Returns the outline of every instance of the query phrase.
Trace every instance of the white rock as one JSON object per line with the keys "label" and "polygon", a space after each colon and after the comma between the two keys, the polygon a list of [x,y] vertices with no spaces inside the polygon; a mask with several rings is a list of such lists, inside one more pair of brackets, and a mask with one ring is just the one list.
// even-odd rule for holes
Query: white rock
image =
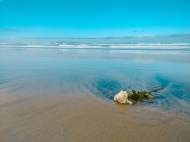
{"label": "white rock", "polygon": [[128,100],[128,95],[126,91],[122,91],[122,89],[118,94],[114,96],[114,101],[117,101],[121,103],[125,103],[132,104],[132,102]]}

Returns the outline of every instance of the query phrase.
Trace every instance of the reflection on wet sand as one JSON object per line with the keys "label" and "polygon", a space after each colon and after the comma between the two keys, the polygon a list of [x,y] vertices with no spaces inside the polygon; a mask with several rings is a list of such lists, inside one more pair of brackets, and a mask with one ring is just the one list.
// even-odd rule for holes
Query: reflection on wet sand
{"label": "reflection on wet sand", "polygon": [[127,104],[123,104],[116,102],[114,102],[114,104],[118,111],[119,110],[123,112],[126,112],[128,107],[130,106]]}
{"label": "reflection on wet sand", "polygon": [[[77,54],[77,50],[65,51],[61,54],[56,54],[57,51],[47,50],[35,50],[32,52],[27,50],[3,49],[0,56],[0,66],[2,67],[0,71],[0,142],[41,141],[64,141],[68,142],[83,141],[119,141],[123,142],[128,141],[154,141],[161,142],[170,141],[175,142],[179,141],[186,142],[190,140],[190,136],[188,132],[190,131],[190,111],[188,103],[190,99],[188,87],[190,74],[187,70],[190,69],[189,63],[182,60],[176,63],[170,63],[171,56],[168,61],[158,60],[157,55],[155,63],[136,62],[131,59],[128,52],[117,53],[110,53],[107,51],[94,51],[91,55],[87,54],[89,50],[82,55]],[[157,92],[153,95],[160,96],[151,104],[147,104],[139,103],[135,105],[123,105],[113,101],[113,96],[122,89],[128,92],[135,88],[138,90],[151,90],[155,87],[164,85],[165,89],[161,92]],[[174,70],[179,64],[182,67]],[[175,54],[179,59],[181,55]],[[97,52],[101,55],[96,54]]]}

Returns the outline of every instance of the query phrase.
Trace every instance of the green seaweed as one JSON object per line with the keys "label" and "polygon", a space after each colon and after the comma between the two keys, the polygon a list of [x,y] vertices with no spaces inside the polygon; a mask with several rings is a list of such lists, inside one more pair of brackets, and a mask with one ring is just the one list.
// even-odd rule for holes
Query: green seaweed
{"label": "green seaweed", "polygon": [[138,102],[139,99],[141,102],[146,101],[149,103],[150,103],[152,102],[148,100],[151,99],[156,98],[156,96],[152,95],[151,92],[156,92],[160,90],[161,90],[165,89],[162,87],[160,88],[158,88],[148,92],[146,91],[142,91],[132,90],[128,95],[128,99],[133,102]]}
{"label": "green seaweed", "polygon": [[156,92],[160,90],[164,90],[164,88],[162,87],[160,88],[158,88],[151,91],[149,92]]}

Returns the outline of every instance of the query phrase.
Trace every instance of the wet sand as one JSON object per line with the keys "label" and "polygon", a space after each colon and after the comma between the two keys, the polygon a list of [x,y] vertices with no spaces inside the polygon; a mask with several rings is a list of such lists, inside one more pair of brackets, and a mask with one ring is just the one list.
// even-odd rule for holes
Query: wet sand
{"label": "wet sand", "polygon": [[[1,108],[0,117],[1,126],[0,131],[0,141],[3,142],[39,141],[60,141],[69,142],[82,141],[80,142],[89,141],[108,141],[117,142],[134,141],[132,142],[140,141],[145,142],[150,141],[165,142],[169,141],[176,142],[188,142],[190,139],[190,121],[188,118],[182,117],[172,114],[168,114],[157,111],[153,111],[142,108],[138,106],[121,105],[117,103],[113,104],[107,102],[96,97],[93,97],[90,92],[81,86],[80,86],[71,94],[61,94],[55,90],[49,91],[49,90],[34,94],[36,92],[19,91],[19,93],[9,93],[1,91],[0,96],[1,99],[0,104]],[[89,96],[84,95],[84,90]]]}
{"label": "wet sand", "polygon": [[[141,53],[143,51],[97,50],[60,50],[16,49],[1,49],[0,62],[0,142],[53,142],[61,141],[66,142],[101,142],[127,142],[125,141],[140,142],[190,142],[190,129],[189,82],[190,75],[188,71],[190,68],[189,52],[171,51],[160,51],[159,55],[156,51],[148,51]],[[140,90],[149,90],[157,86],[166,86],[163,91],[153,94],[159,97],[151,104],[121,105],[112,101],[113,95],[122,89],[130,90],[134,88]]]}

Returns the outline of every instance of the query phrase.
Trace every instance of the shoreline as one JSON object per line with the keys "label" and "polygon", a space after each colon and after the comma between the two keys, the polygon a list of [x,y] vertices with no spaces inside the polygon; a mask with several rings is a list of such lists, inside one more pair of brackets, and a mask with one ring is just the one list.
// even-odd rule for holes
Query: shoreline
{"label": "shoreline", "polygon": [[[112,51],[100,50],[73,50],[33,50],[1,49],[2,53],[0,59],[0,66],[3,68],[0,71],[0,142],[41,141],[54,142],[61,141],[68,142],[101,141],[120,142],[130,141],[134,142],[139,141],[145,142],[149,141],[162,142],[166,142],[170,141],[175,142],[186,142],[190,140],[190,120],[189,91],[188,89],[189,85],[190,53],[185,51],[179,52],[161,51],[147,52],[116,50]],[[143,90],[151,90],[158,85],[166,88],[161,92],[154,93],[160,99],[154,100],[152,104],[122,105],[105,99],[110,99],[121,90],[125,90],[129,93],[132,89]]]}

